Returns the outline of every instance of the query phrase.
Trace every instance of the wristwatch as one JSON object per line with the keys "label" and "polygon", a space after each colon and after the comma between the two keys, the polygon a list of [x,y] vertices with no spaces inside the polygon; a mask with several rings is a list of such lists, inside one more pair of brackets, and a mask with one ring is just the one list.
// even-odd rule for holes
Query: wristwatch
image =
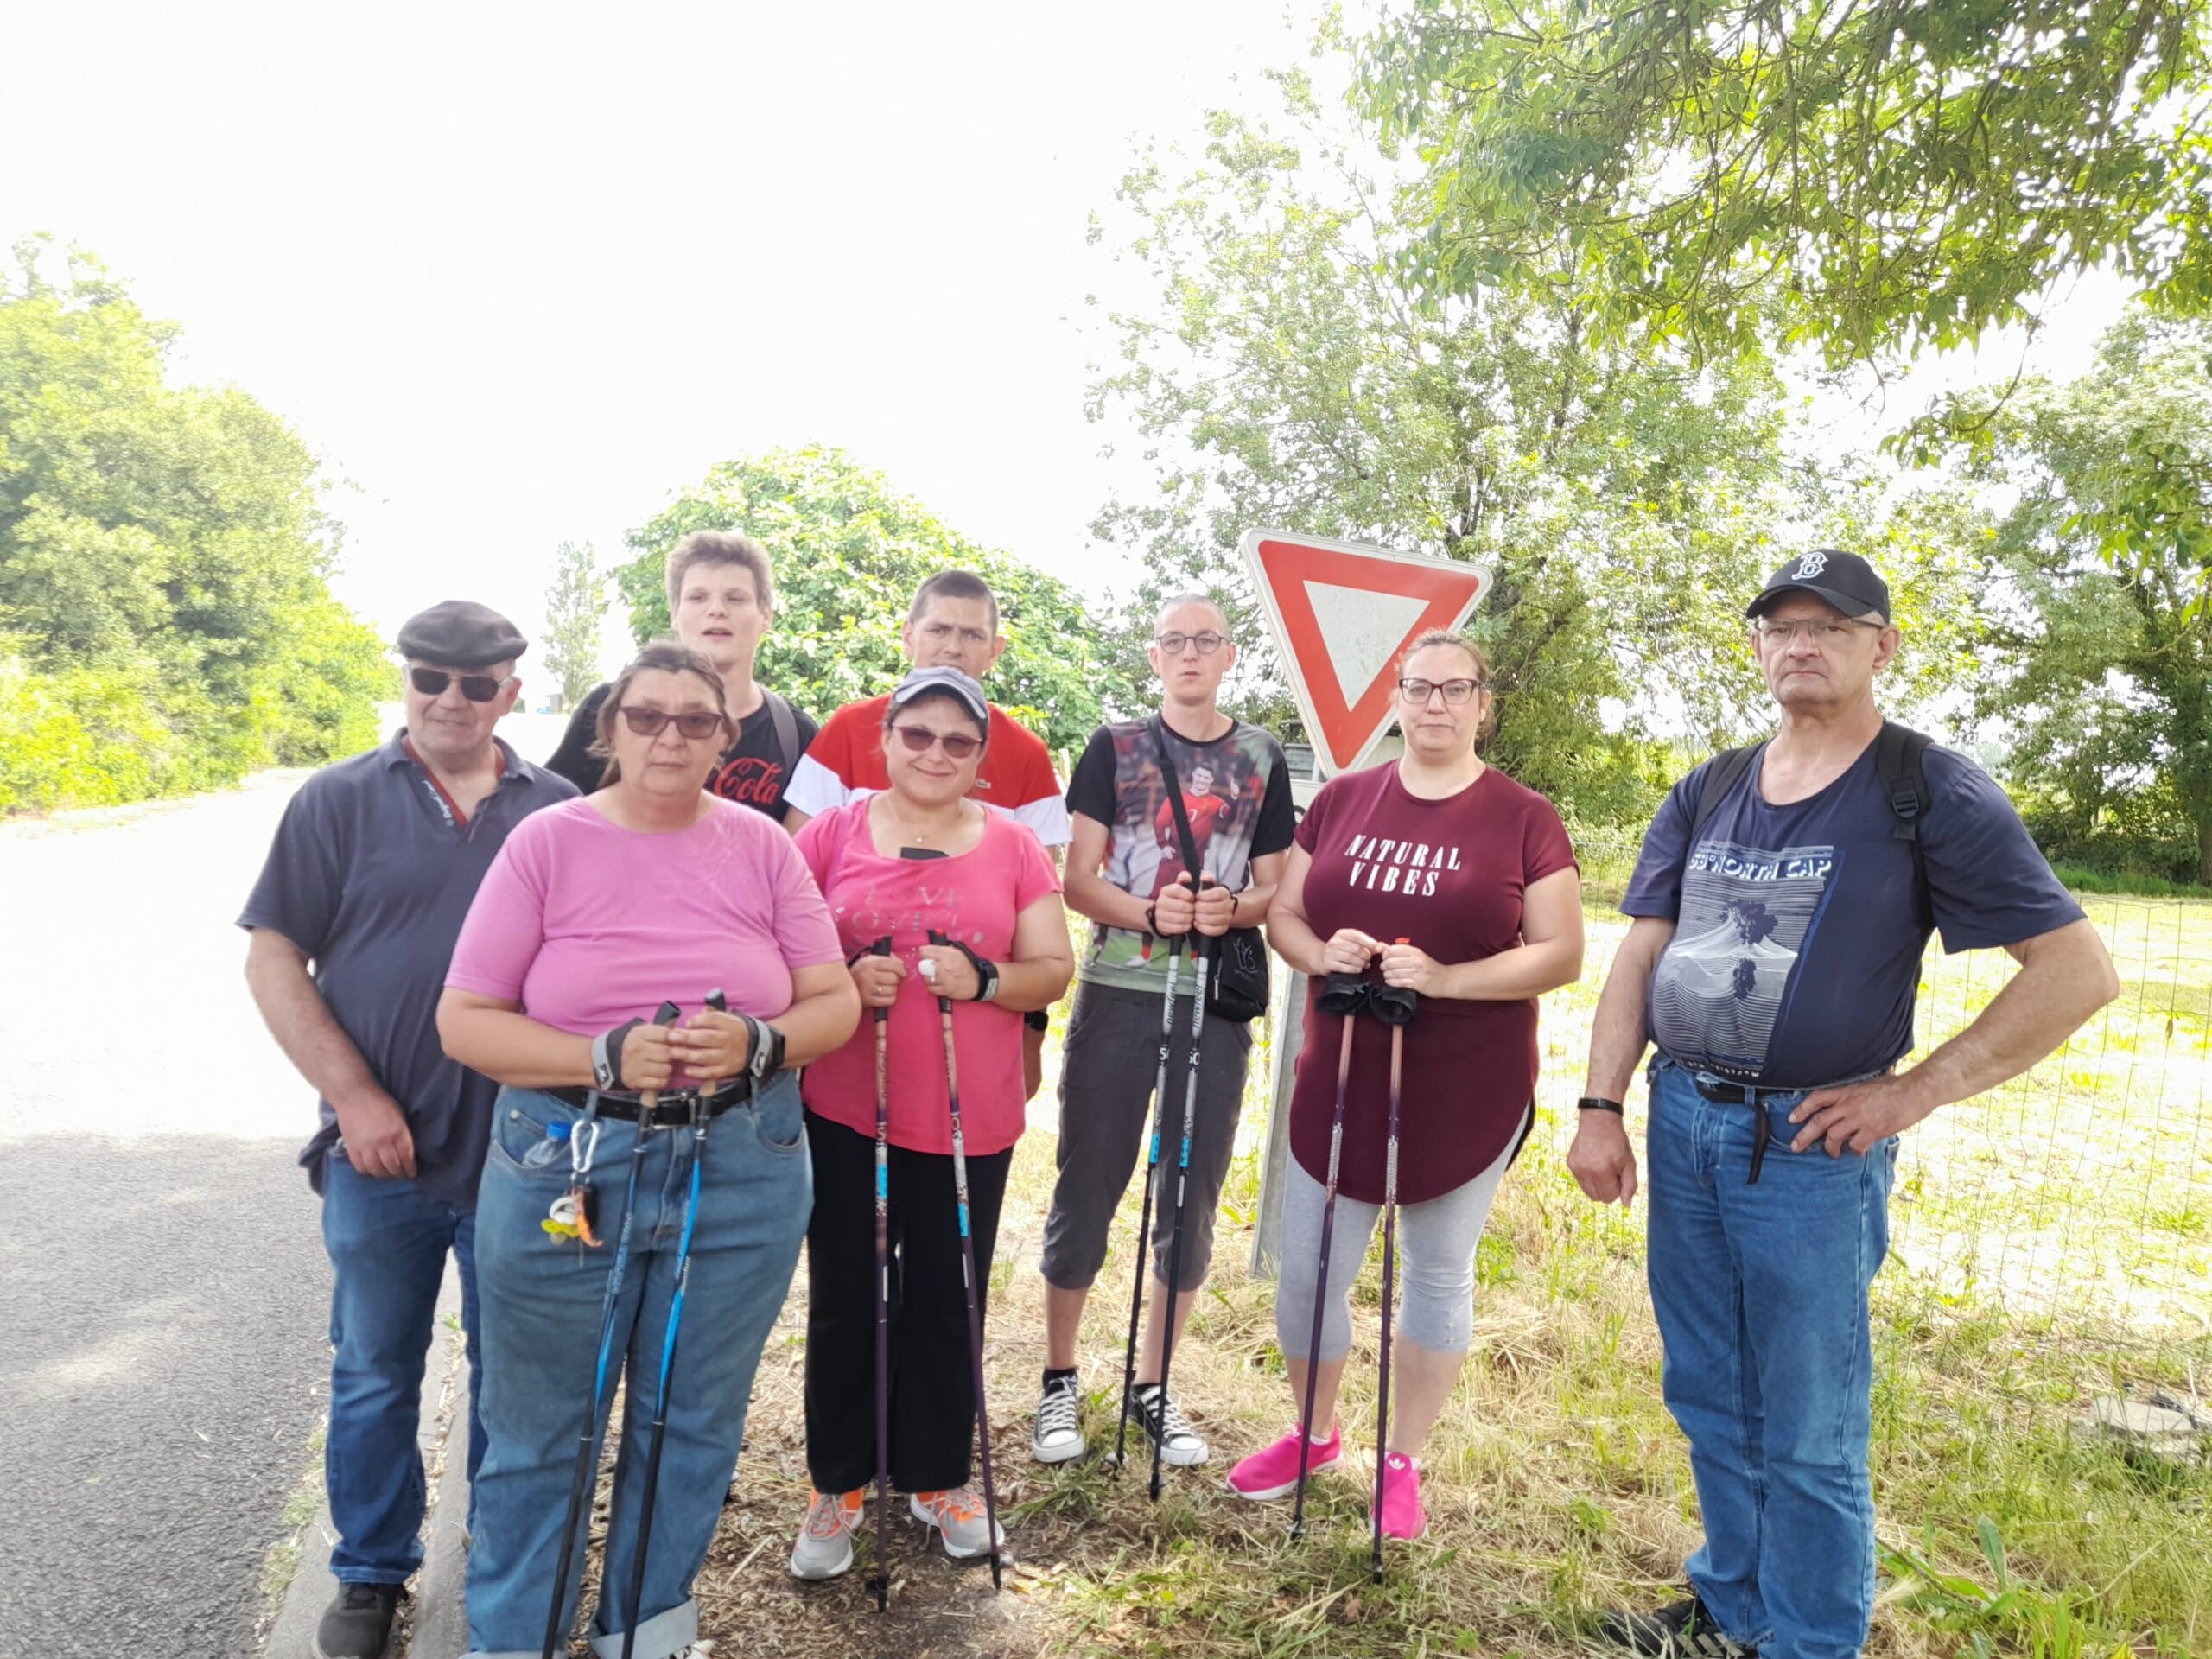
{"label": "wristwatch", "polygon": [[1605,1097],[1585,1096],[1577,1100],[1578,1110],[1593,1110],[1607,1112],[1616,1116],[1625,1116],[1623,1103]]}
{"label": "wristwatch", "polygon": [[750,1034],[750,1053],[745,1068],[747,1075],[757,1086],[782,1068],[785,1048],[785,1037],[779,1028],[747,1014],[745,1018]]}

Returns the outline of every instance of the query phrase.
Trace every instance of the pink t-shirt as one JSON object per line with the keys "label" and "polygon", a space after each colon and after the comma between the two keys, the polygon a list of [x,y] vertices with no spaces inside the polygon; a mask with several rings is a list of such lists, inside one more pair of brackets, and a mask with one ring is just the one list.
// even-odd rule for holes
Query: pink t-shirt
{"label": "pink t-shirt", "polygon": [[[951,1144],[940,1008],[915,966],[931,930],[944,931],[995,963],[1010,957],[1019,912],[1061,887],[1058,875],[1033,831],[1007,815],[988,813],[982,839],[967,853],[934,860],[906,860],[877,853],[867,826],[868,797],[814,817],[798,835],[794,844],[825,895],[847,960],[887,934],[909,969],[887,1019],[889,1140],[901,1148],[949,1154]],[[965,1143],[968,1152],[982,1156],[1013,1146],[1024,1128],[1023,1015],[994,1003],[963,1001],[952,1005]],[[821,1116],[873,1138],[875,1122],[874,1010],[868,1010],[850,1042],[808,1067],[802,1084],[805,1104]]]}
{"label": "pink t-shirt", "polygon": [[446,985],[519,1004],[531,1018],[564,1032],[591,1036],[634,1018],[650,1019],[663,999],[676,1001],[687,1017],[701,1010],[709,990],[722,989],[731,1010],[772,1020],[792,1003],[791,970],[843,960],[828,909],[785,833],[761,814],[717,798],[695,823],[678,832],[644,833],[616,826],[582,798],[534,814],[514,828],[483,880],[458,938]]}

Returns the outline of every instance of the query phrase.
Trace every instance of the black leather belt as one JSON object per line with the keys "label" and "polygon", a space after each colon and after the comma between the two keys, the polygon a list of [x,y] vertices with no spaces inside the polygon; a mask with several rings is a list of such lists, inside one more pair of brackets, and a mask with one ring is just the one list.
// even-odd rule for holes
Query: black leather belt
{"label": "black leather belt", "polygon": [[1692,1073],[1692,1081],[1698,1093],[1706,1100],[1718,1103],[1746,1104],[1752,1106],[1755,1121],[1754,1142],[1746,1185],[1758,1182],[1764,1156],[1772,1137],[1766,1110],[1759,1097],[1762,1094],[1802,1092],[1796,1090],[1761,1090],[1755,1087],[1707,1079]]}
{"label": "black leather belt", "polygon": [[639,1096],[598,1092],[578,1087],[553,1087],[543,1092],[581,1110],[588,1110],[595,1093],[598,1116],[611,1120],[643,1122],[647,1128],[671,1128],[693,1122],[695,1109],[703,1106],[704,1116],[710,1119],[752,1097],[754,1089],[749,1077],[728,1081],[710,1094],[694,1089],[661,1090],[649,1116]]}

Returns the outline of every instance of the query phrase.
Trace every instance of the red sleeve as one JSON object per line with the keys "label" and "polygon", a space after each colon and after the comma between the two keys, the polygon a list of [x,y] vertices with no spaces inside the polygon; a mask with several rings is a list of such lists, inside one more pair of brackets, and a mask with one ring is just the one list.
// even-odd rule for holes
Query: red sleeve
{"label": "red sleeve", "polygon": [[1040,739],[1023,728],[1020,728],[1027,740],[1016,799],[999,804],[1017,808],[1047,799],[1058,799],[1062,789],[1052,770],[1050,753]]}
{"label": "red sleeve", "polygon": [[853,732],[855,722],[850,717],[855,705],[848,704],[833,712],[806,752],[808,756],[830,771],[849,789],[855,786],[855,771],[853,762]]}
{"label": "red sleeve", "polygon": [[1523,822],[1523,884],[1528,887],[1562,869],[1580,868],[1570,839],[1554,807],[1548,798],[1531,791],[1531,804]]}
{"label": "red sleeve", "polygon": [[1332,805],[1339,792],[1339,779],[1332,779],[1324,785],[1306,808],[1293,836],[1293,844],[1305,850],[1310,858],[1313,856]]}

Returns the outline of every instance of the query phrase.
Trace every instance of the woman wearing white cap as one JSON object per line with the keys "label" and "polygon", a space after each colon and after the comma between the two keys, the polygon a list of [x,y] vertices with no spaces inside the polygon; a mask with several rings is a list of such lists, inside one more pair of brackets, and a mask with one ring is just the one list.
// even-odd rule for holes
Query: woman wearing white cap
{"label": "woman wearing white cap", "polygon": [[[890,786],[811,819],[795,843],[828,900],[865,1010],[880,1012],[888,1047],[888,1222],[892,1252],[888,1461],[891,1481],[956,1556],[976,1556],[991,1547],[984,1506],[969,1484],[976,1404],[953,1170],[944,1030],[938,998],[951,1000],[979,1313],[1013,1148],[1024,1126],[1023,1014],[1056,1002],[1072,977],[1072,950],[1053,865],[1028,827],[969,799],[988,741],[989,708],[978,684],[956,668],[912,671],[889,698],[881,734]],[[797,1576],[821,1580],[845,1572],[877,1463],[874,1427],[876,1020],[865,1019],[853,1039],[810,1066],[803,1083],[816,1194],[808,1237],[810,1308],[805,1382],[809,1469],[815,1491],[791,1561]]]}

